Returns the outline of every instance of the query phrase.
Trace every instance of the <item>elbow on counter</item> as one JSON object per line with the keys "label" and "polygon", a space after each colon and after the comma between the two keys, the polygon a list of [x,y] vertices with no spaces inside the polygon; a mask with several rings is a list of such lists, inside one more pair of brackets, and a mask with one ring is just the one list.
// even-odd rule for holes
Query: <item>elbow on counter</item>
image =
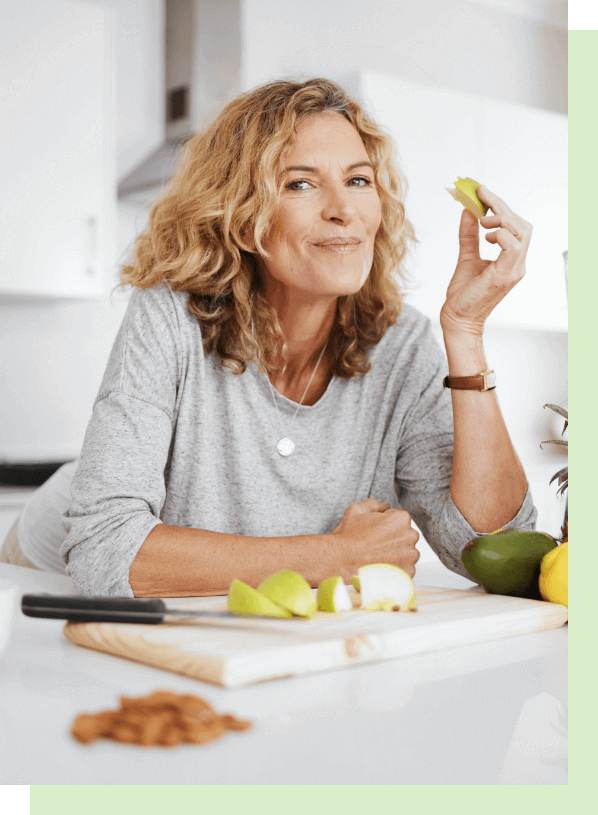
{"label": "elbow on counter", "polygon": [[[453,501],[449,493],[444,504],[442,511],[434,527],[432,536],[434,540],[429,542],[441,561],[449,570],[472,581],[471,575],[465,570],[461,561],[461,555],[468,542],[476,538],[490,533],[479,533],[472,528]],[[538,514],[529,487],[519,510],[513,518],[501,528],[510,530],[515,528],[535,530]]]}
{"label": "elbow on counter", "polygon": [[136,511],[107,518],[76,514],[72,505],[68,512],[62,516],[62,524],[68,534],[59,551],[60,556],[66,564],[66,573],[71,577],[76,593],[84,596],[135,597],[129,582],[129,569],[138,551],[151,530],[163,522],[148,511]]}

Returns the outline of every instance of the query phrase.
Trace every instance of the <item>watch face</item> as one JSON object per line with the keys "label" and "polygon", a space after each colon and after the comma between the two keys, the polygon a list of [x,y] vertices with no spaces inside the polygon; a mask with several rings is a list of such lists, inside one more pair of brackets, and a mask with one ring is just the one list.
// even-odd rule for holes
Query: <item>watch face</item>
{"label": "watch face", "polygon": [[496,376],[493,370],[484,375],[484,390],[488,390],[496,388]]}

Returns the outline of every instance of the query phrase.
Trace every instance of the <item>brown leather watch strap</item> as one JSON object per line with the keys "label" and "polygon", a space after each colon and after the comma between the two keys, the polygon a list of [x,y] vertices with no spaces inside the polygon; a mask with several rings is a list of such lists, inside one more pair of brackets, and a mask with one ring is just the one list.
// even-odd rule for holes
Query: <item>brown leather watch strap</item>
{"label": "brown leather watch strap", "polygon": [[484,371],[476,375],[459,377],[446,376],[443,380],[443,385],[445,388],[466,390],[471,390],[486,391],[495,389],[496,385],[496,377],[494,371]]}

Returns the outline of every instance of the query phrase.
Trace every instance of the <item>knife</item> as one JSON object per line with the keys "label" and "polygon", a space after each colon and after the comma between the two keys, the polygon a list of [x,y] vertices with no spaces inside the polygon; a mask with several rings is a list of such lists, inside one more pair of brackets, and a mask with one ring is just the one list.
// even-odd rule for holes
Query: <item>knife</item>
{"label": "knife", "polygon": [[21,610],[26,616],[69,620],[75,622],[105,622],[159,624],[165,622],[169,616],[205,619],[214,618],[226,618],[239,619],[245,617],[273,618],[265,615],[244,614],[205,610],[200,611],[183,609],[169,608],[160,598],[110,598],[99,596],[89,596],[38,594],[24,594],[21,601]]}

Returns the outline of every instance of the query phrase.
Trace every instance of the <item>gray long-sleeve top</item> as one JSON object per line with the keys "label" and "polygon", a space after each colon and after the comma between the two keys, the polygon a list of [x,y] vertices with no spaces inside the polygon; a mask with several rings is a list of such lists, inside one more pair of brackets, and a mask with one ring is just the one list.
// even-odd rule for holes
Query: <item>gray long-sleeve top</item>
{"label": "gray long-sleeve top", "polygon": [[[453,450],[451,394],[441,386],[447,362],[431,331],[430,321],[409,305],[404,305],[398,321],[370,351],[371,371],[347,380],[334,377],[317,404],[301,407],[271,389],[267,377],[252,363],[243,375],[234,375],[215,354],[204,355],[199,324],[187,308],[187,293],[175,293],[165,284],[149,290],[135,290],[116,338],[87,429],[78,468],[71,487],[73,503],[62,519],[68,535],[59,552],[79,593],[133,597],[128,578],[130,566],[149,532],[159,523],[250,536],[286,536],[332,532],[350,504],[372,497],[408,511],[446,567],[464,575],[459,557],[464,545],[477,535],[454,504],[449,491]],[[534,528],[537,515],[529,490],[522,506],[508,526]],[[287,434],[297,446],[292,456],[282,457],[276,450],[277,441]]]}

